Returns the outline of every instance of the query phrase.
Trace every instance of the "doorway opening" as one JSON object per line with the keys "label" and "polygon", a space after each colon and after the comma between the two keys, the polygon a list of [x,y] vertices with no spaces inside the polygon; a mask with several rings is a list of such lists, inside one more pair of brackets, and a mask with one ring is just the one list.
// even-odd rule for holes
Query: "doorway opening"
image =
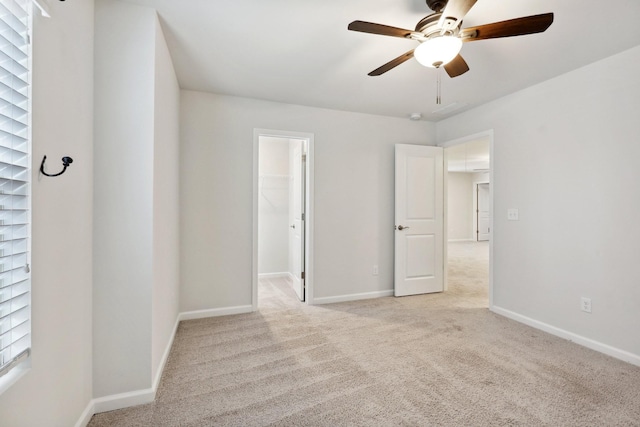
{"label": "doorway opening", "polygon": [[441,144],[445,148],[446,168],[446,242],[446,289],[465,298],[474,305],[491,307],[493,302],[492,291],[492,233],[493,223],[492,212],[493,200],[492,163],[493,133],[489,131]]}
{"label": "doorway opening", "polygon": [[303,302],[312,303],[312,256],[313,157],[313,135],[294,132],[255,129],[254,134],[254,205],[252,306],[255,312],[260,307],[294,305]]}
{"label": "doorway opening", "polygon": [[474,219],[474,235],[477,242],[489,241],[491,229],[490,223],[491,215],[489,200],[490,188],[490,182],[483,182],[474,182],[475,191],[474,198],[474,207],[473,211]]}

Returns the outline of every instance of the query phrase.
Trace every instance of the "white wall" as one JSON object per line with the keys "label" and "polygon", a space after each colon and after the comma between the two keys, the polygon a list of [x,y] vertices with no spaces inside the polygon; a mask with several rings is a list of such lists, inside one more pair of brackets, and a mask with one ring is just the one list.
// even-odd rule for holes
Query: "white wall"
{"label": "white wall", "polygon": [[179,305],[179,140],[179,115],[180,91],[170,54],[159,22],[156,15],[155,36],[154,141],[153,202],[153,286],[152,309],[152,378],[157,381],[157,375],[161,373],[159,369],[176,325]]}
{"label": "white wall", "polygon": [[92,292],[91,288],[92,248],[93,115],[93,1],[64,2],[49,2],[52,18],[35,17],[33,44],[33,149],[32,168],[37,171],[43,156],[47,154],[47,168],[54,171],[61,168],[60,157],[69,156],[75,160],[62,176],[51,178],[33,174],[32,197],[33,216],[32,241],[32,366],[29,372],[0,396],[0,425],[9,427],[58,426],[73,426],[91,399]]}
{"label": "white wall", "polygon": [[[434,125],[427,122],[412,122],[408,120],[314,108],[189,91],[181,91],[181,284],[181,311],[251,305],[252,237],[252,169],[253,129],[258,128],[314,133],[315,148],[315,267],[314,298],[392,290],[393,242],[393,157],[395,143],[433,144]],[[380,276],[372,276],[372,266],[379,263]]]}
{"label": "white wall", "polygon": [[97,0],[96,4],[95,35],[95,111],[94,276],[93,323],[94,343],[93,374],[94,398],[149,389],[156,374],[177,317],[178,261],[177,195],[178,185],[178,88],[168,52],[160,30],[156,12],[152,9],[114,0]]}
{"label": "white wall", "polygon": [[474,239],[472,226],[473,210],[473,174],[460,172],[447,172],[447,228],[448,234],[447,238],[449,241],[462,240],[470,240]]}
{"label": "white wall", "polygon": [[289,242],[289,139],[266,137],[259,137],[259,173],[260,179],[258,201],[258,273],[263,274],[288,272]]}
{"label": "white wall", "polygon": [[151,324],[153,201],[154,73],[155,15],[151,9],[112,0],[97,0],[95,4],[95,184],[94,207],[96,215],[94,226],[94,398],[151,387]]}
{"label": "white wall", "polygon": [[[640,199],[633,187],[640,180],[638,130],[638,113],[640,106],[640,46],[553,79],[438,123],[438,141],[443,142],[490,129],[494,130],[493,182],[494,200],[494,303],[497,307],[559,329],[636,355],[635,363],[640,363],[640,312],[637,307],[640,295],[636,265],[640,247]],[[580,311],[581,296],[592,298],[593,312],[589,314]],[[507,208],[519,208],[520,221],[506,221]]]}

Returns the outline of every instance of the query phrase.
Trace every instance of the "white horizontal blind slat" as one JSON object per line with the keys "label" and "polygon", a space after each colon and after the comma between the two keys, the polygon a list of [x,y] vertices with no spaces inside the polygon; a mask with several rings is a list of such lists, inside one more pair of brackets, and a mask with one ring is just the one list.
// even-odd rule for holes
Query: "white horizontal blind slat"
{"label": "white horizontal blind slat", "polygon": [[0,0],[0,376],[6,373],[30,352],[31,340],[31,284],[28,266],[30,230],[30,86],[30,60],[29,31],[31,4],[30,0]]}

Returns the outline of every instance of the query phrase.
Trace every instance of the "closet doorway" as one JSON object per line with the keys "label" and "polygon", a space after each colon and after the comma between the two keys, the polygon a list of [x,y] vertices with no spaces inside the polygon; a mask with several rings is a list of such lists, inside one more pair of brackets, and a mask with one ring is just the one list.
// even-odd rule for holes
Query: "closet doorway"
{"label": "closet doorway", "polygon": [[278,131],[256,130],[254,145],[254,257],[253,308],[257,310],[259,304],[292,304],[295,300],[309,303],[312,299],[311,294],[311,261],[312,183],[312,135]]}
{"label": "closet doorway", "polygon": [[492,220],[491,216],[493,191],[492,187],[491,158],[493,135],[490,131],[442,144],[445,149],[447,176],[446,195],[447,199],[446,208],[447,261],[446,265],[447,291],[451,294],[459,296],[470,307],[491,307],[492,301],[491,263],[492,241]]}

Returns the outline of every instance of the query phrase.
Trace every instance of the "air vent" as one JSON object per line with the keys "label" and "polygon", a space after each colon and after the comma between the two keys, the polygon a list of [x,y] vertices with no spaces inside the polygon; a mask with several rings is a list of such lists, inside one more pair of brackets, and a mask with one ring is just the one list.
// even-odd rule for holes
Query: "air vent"
{"label": "air vent", "polygon": [[470,104],[466,103],[462,103],[454,102],[438,109],[432,111],[432,114],[443,116],[466,107]]}

